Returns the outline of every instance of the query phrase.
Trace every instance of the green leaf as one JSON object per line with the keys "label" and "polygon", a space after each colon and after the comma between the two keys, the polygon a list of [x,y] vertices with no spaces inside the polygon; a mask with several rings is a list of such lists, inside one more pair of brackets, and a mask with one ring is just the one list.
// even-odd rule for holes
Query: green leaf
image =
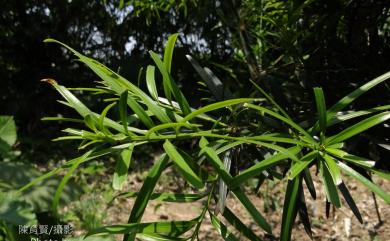
{"label": "green leaf", "polygon": [[263,134],[259,136],[255,136],[251,137],[251,139],[263,141],[276,142],[293,144],[301,146],[307,146],[311,145],[307,143],[296,139],[291,138],[291,136],[287,134],[276,133],[273,133],[269,134]]}
{"label": "green leaf", "polygon": [[62,179],[54,195],[53,201],[52,204],[52,209],[55,214],[57,214],[57,210],[58,206],[61,196],[63,190],[66,184],[69,180],[71,177],[73,173],[81,163],[83,163],[93,152],[93,150],[90,150],[78,158],[74,160],[74,162],[66,174]]}
{"label": "green leaf", "polygon": [[120,94],[119,105],[119,113],[121,121],[122,124],[125,131],[125,134],[128,134],[127,113],[127,107],[128,91],[126,90]]}
{"label": "green leaf", "polygon": [[[287,154],[282,153],[278,153],[276,154],[271,156],[257,163],[251,167],[245,170],[238,175],[234,177],[230,184],[230,187],[234,188],[235,187],[255,176],[256,176],[264,170],[265,170],[271,167],[279,162],[288,158]],[[303,148],[299,147],[293,147],[288,149],[288,150],[294,154],[298,154],[301,150]]]}
{"label": "green leaf", "polygon": [[193,58],[190,55],[186,55],[187,58],[197,72],[205,82],[207,86],[215,97],[217,101],[220,101],[224,99],[231,99],[233,95],[232,94],[228,89],[225,90],[222,83],[213,73],[210,69],[206,68],[202,68],[198,62]]}
{"label": "green leaf", "polygon": [[362,167],[370,170],[374,167],[375,163],[373,160],[371,160],[361,157],[350,154],[342,150],[334,148],[326,148],[326,152],[342,160],[344,160],[352,163]]}
{"label": "green leaf", "polygon": [[106,129],[104,123],[104,121],[109,110],[115,105],[116,105],[116,102],[112,102],[114,103],[109,104],[102,112],[99,118],[99,129],[104,133],[109,136],[109,135],[113,135],[107,130]]}
{"label": "green leaf", "polygon": [[281,108],[271,96],[267,94],[267,92],[265,91],[257,84],[252,80],[250,80],[250,81],[261,94],[270,102],[278,109],[279,112],[283,114],[283,116],[290,120],[292,120],[292,119],[283,108]]}
{"label": "green leaf", "polygon": [[137,233],[137,238],[140,238],[141,240],[148,241],[185,241],[189,239],[187,238],[178,238],[170,236],[163,235],[157,234],[149,234],[139,233],[138,235]]}
{"label": "green leaf", "polygon": [[299,189],[299,192],[297,202],[297,207],[300,220],[303,225],[306,232],[312,240],[313,238],[311,224],[308,213],[303,188],[302,184]]}
{"label": "green leaf", "polygon": [[[97,118],[91,114],[87,114],[84,118],[84,122],[87,127],[91,130],[96,133],[98,133],[98,130],[96,126],[98,125],[98,118]],[[103,120],[104,122],[104,119]]]}
{"label": "green leaf", "polygon": [[14,120],[12,116],[0,116],[0,138],[10,146],[14,145],[16,141],[17,136],[16,131],[16,126]]}
{"label": "green leaf", "polygon": [[326,109],[325,98],[323,93],[322,88],[314,88],[315,98],[318,115],[319,121],[320,129],[322,133],[326,133],[325,132],[327,125],[327,120]]}
{"label": "green leaf", "polygon": [[148,138],[154,133],[158,131],[166,129],[170,129],[170,128],[175,130],[175,129],[179,127],[183,127],[192,128],[202,126],[200,125],[185,123],[165,123],[167,124],[162,124],[154,126],[154,127],[149,129],[145,135],[147,139]]}
{"label": "green leaf", "polygon": [[341,205],[341,204],[337,190],[336,186],[331,175],[328,167],[326,163],[324,162],[319,162],[321,175],[323,180],[324,188],[327,198],[335,207],[339,208]]}
{"label": "green leaf", "polygon": [[210,162],[216,170],[220,178],[229,186],[230,182],[233,178],[230,174],[225,168],[224,164],[221,160],[216,152],[213,148],[209,146],[209,143],[206,138],[202,137],[200,140],[199,145],[201,149],[200,154],[204,153]]}
{"label": "green leaf", "polygon": [[315,143],[315,141],[311,135],[300,126],[291,120],[285,117],[284,117],[277,113],[266,108],[259,106],[258,106],[251,104],[248,103],[244,104],[246,107],[260,111],[268,114],[276,118],[289,125],[298,131],[306,137],[306,139],[310,141],[310,143]]}
{"label": "green leaf", "polygon": [[232,191],[237,198],[245,208],[253,219],[261,228],[267,232],[267,233],[272,234],[272,230],[270,226],[265,219],[259,212],[257,209],[245,194],[243,191],[238,188],[237,188],[232,190]]}
{"label": "green leaf", "polygon": [[127,103],[129,106],[131,108],[141,121],[141,122],[145,124],[146,127],[151,128],[155,126],[155,125],[152,120],[140,104],[137,103],[137,100],[136,102],[130,94],[127,99]]}
{"label": "green leaf", "polygon": [[158,101],[158,94],[156,86],[155,75],[155,67],[150,65],[147,67],[146,76],[146,81],[148,90],[150,94],[154,99]]}
{"label": "green leaf", "polygon": [[189,165],[176,149],[174,145],[168,140],[167,139],[163,145],[164,149],[170,158],[176,165],[183,176],[189,183],[195,187],[200,188],[202,188],[204,185],[201,178],[198,177],[194,172]]}
{"label": "green leaf", "polygon": [[354,125],[331,137],[327,138],[327,144],[329,145],[344,141],[345,140],[358,134],[374,126],[386,121],[390,118],[390,111],[385,111],[387,112],[384,112],[368,118]]}
{"label": "green leaf", "polygon": [[332,178],[335,185],[337,186],[342,183],[342,181],[340,169],[337,164],[337,161],[335,160],[330,156],[324,153],[321,157],[325,160],[327,166]]}
{"label": "green leaf", "polygon": [[350,208],[354,214],[355,216],[361,224],[363,224],[363,220],[361,216],[360,212],[353,199],[344,182],[342,182],[338,187],[343,196]]}
{"label": "green leaf", "polygon": [[121,190],[123,185],[126,180],[131,161],[131,159],[134,147],[134,143],[130,143],[129,148],[122,151],[117,161],[113,178],[113,188],[116,190]]}
{"label": "green leaf", "polygon": [[82,236],[80,237],[74,237],[70,238],[68,237],[67,236],[66,241],[114,241],[116,240],[112,237],[107,236],[95,237],[97,236],[89,237],[86,238]]}
{"label": "green leaf", "polygon": [[[136,199],[133,206],[128,222],[129,224],[136,223],[140,222],[148,202],[153,194],[153,191],[157,182],[160,177],[162,172],[167,165],[169,160],[168,156],[164,154],[160,158],[153,166],[149,171],[148,175],[142,186]],[[135,235],[125,235],[123,240],[129,241],[135,239]]]}
{"label": "green leaf", "polygon": [[313,199],[316,199],[316,191],[313,180],[312,179],[311,174],[309,168],[305,168],[304,171],[304,176],[303,176],[307,187]]}
{"label": "green leaf", "polygon": [[3,193],[5,192],[0,192],[0,218],[1,222],[5,222],[12,225],[32,225],[37,224],[36,218],[32,205],[27,202],[23,198],[19,197],[12,192]]}
{"label": "green leaf", "polygon": [[348,120],[366,115],[372,114],[378,112],[388,110],[390,109],[390,105],[384,105],[386,106],[381,106],[364,110],[356,111],[347,111],[339,113],[339,111],[337,114],[330,118],[328,122],[327,123],[327,127],[329,127],[341,122],[347,121]]}
{"label": "green leaf", "polygon": [[[95,113],[90,110],[81,102],[68,90],[63,86],[56,84],[58,83],[52,82],[48,83],[52,84],[55,89],[62,95],[69,105],[71,107],[77,111],[81,116],[85,118],[88,115],[90,115],[93,121],[97,123],[97,122],[99,115]],[[108,118],[104,118],[104,125],[105,125],[116,130],[120,132],[125,132],[123,126]],[[132,127],[128,127],[128,130],[135,133],[143,134],[147,131],[142,130]]]}
{"label": "green leaf", "polygon": [[235,237],[219,219],[215,215],[210,212],[209,212],[211,220],[211,222],[215,229],[216,229],[223,239],[223,240],[230,241],[238,241],[238,238]]}
{"label": "green leaf", "polygon": [[[202,137],[198,145],[202,148],[201,153],[205,153],[208,158],[224,182],[230,187],[230,183],[233,178],[232,177],[229,172],[227,172],[223,163],[214,149],[210,147],[208,142],[206,138]],[[252,203],[242,191],[237,188],[231,190],[240,201],[247,210],[250,215],[251,215],[255,222],[259,224],[259,226],[269,233],[272,233],[271,229],[269,225],[264,218],[258,211]]]}
{"label": "green leaf", "polygon": [[[223,213],[225,207],[228,190],[226,183],[221,179],[219,179],[218,198],[216,216],[218,212],[219,212]],[[232,152],[234,152],[234,149],[228,151],[223,154],[224,168],[227,172],[230,172],[232,159]]]}
{"label": "green leaf", "polygon": [[197,223],[197,219],[189,221],[181,221],[161,222],[139,223],[134,223],[113,225],[101,227],[93,230],[89,231],[86,237],[94,235],[121,234],[132,234],[134,235],[138,233],[151,234],[160,234],[174,237],[179,235],[191,229]]}
{"label": "green leaf", "polygon": [[349,175],[357,180],[367,187],[372,191],[382,198],[387,204],[390,204],[390,195],[384,191],[378,186],[368,179],[353,169],[345,164],[341,162],[338,163],[338,164],[341,169]]}
{"label": "green leaf", "polygon": [[173,80],[171,76],[165,67],[163,63],[158,55],[152,51],[150,51],[150,54],[152,58],[156,64],[163,77],[163,81],[164,91],[166,96],[168,100],[172,100],[171,95],[172,92],[174,96],[180,107],[183,114],[187,115],[192,112],[191,111],[189,104],[185,97],[177,85]]}
{"label": "green leaf", "polygon": [[299,191],[299,187],[301,184],[300,177],[297,177],[292,180],[289,180],[288,182],[286,191],[285,196],[283,208],[282,220],[280,240],[283,241],[290,241],[291,239],[292,226],[296,217],[297,211],[297,206],[296,204]]}
{"label": "green leaf", "polygon": [[[87,57],[83,55],[66,45],[56,40],[52,39],[47,39],[43,42],[54,42],[59,44],[65,47],[76,55],[79,59],[79,60],[85,64],[102,79],[104,84],[108,86],[111,90],[115,92],[119,95],[123,93],[127,89],[133,94],[138,97],[147,105],[149,109],[161,122],[166,123],[171,122],[167,114],[157,105],[153,99],[152,99],[136,86],[121,76],[117,74],[102,64],[95,60]],[[56,87],[57,84],[52,81],[48,80],[48,82]]]}
{"label": "green leaf", "polygon": [[253,241],[261,241],[261,239],[257,237],[257,236],[246,224],[242,223],[242,222],[229,208],[225,207],[223,214],[224,218],[233,226],[235,227],[237,231],[238,231],[250,240]]}
{"label": "green leaf", "polygon": [[[162,201],[165,202],[176,202],[181,203],[194,202],[199,200],[205,197],[208,194],[196,194],[176,193],[167,193],[163,192],[165,193],[154,193],[150,196],[150,200]],[[139,192],[126,192],[120,194],[113,198],[115,199],[119,197],[128,198],[137,197],[139,194]]]}
{"label": "green leaf", "polygon": [[243,98],[239,99],[234,99],[218,102],[208,105],[193,111],[189,114],[184,117],[181,121],[183,123],[184,123],[204,113],[230,106],[242,103],[249,102],[256,100],[260,100],[259,99],[247,98]]}
{"label": "green leaf", "polygon": [[318,153],[317,151],[313,151],[309,153],[308,153],[297,162],[294,162],[288,173],[288,179],[292,180],[293,179],[303,171],[318,155]]}
{"label": "green leaf", "polygon": [[57,121],[62,122],[60,121],[68,122],[83,123],[83,120],[79,119],[72,118],[58,117],[44,117],[40,119],[43,121]]}
{"label": "green leaf", "polygon": [[[65,168],[69,168],[73,166],[76,163],[80,161],[80,157],[77,157],[66,162],[60,167],[53,169],[45,174],[41,175],[34,179],[29,182],[17,190],[17,192],[23,192],[34,186],[51,177],[63,170]],[[111,154],[119,150],[121,150],[117,147],[112,147],[110,148],[105,149],[98,151],[96,151],[90,155],[91,156],[85,158],[83,162],[84,162],[95,159],[95,158],[103,156],[109,154]]]}
{"label": "green leaf", "polygon": [[327,111],[328,118],[332,116],[333,116],[333,114],[343,109],[363,94],[372,88],[390,78],[390,72],[388,72],[368,82],[354,91],[349,94],[340,100]]}
{"label": "green leaf", "polygon": [[173,53],[176,40],[179,34],[177,33],[170,35],[165,46],[164,56],[163,61],[165,67],[169,74],[171,71],[171,66]]}

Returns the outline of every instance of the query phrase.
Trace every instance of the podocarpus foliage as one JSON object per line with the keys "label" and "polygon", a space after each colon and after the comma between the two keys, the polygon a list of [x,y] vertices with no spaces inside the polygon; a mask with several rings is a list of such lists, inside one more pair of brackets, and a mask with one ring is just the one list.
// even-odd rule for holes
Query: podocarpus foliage
{"label": "podocarpus foliage", "polygon": [[[68,171],[58,188],[53,201],[53,211],[56,212],[63,187],[78,167],[87,161],[107,155],[119,154],[113,178],[113,188],[120,190],[126,178],[134,149],[153,143],[160,143],[165,152],[153,165],[139,192],[124,192],[118,196],[136,199],[127,223],[107,226],[90,231],[87,235],[124,234],[124,240],[128,241],[137,238],[147,240],[197,240],[199,231],[206,214],[210,216],[213,225],[224,240],[239,240],[220,219],[220,215],[242,235],[251,240],[262,240],[249,228],[225,204],[228,190],[235,196],[257,224],[267,233],[272,234],[272,228],[264,217],[248,198],[245,188],[247,182],[252,179],[258,179],[259,186],[266,178],[288,179],[283,209],[280,240],[290,240],[293,224],[298,214],[307,232],[311,237],[310,222],[303,193],[303,181],[309,190],[312,198],[316,198],[316,190],[313,184],[310,169],[318,168],[326,197],[327,206],[341,207],[341,195],[358,220],[362,222],[361,214],[343,181],[344,174],[351,176],[390,204],[390,196],[370,179],[371,174],[390,180],[389,174],[375,168],[374,161],[345,152],[343,143],[371,127],[382,124],[390,118],[389,105],[364,110],[343,112],[346,107],[367,91],[389,78],[390,72],[378,77],[355,90],[332,106],[328,108],[321,88],[315,88],[314,93],[318,120],[309,128],[304,128],[296,122],[275,101],[254,82],[261,98],[240,98],[232,99],[229,91],[223,89],[221,81],[207,68],[202,68],[193,58],[188,58],[218,101],[197,109],[192,108],[171,75],[171,61],[177,34],[173,34],[167,41],[163,58],[150,50],[150,55],[155,64],[146,67],[146,82],[148,93],[98,62],[55,40],[47,38],[46,42],[56,42],[65,47],[100,77],[101,81],[95,88],[75,88],[107,97],[107,106],[99,113],[90,110],[67,88],[50,79],[45,79],[65,98],[60,102],[73,109],[80,115],[80,119],[52,117],[44,120],[69,121],[71,127],[74,121],[80,128],[69,127],[63,131],[68,135],[56,139],[56,141],[80,140],[79,150],[85,150],[84,154],[53,170],[22,188],[21,191],[62,170]],[[200,215],[192,220],[183,220],[140,223],[149,200],[155,199],[170,202],[194,202],[202,199],[206,200]],[[154,188],[163,171],[172,166],[180,173],[183,179],[197,191],[193,193],[155,193]],[[328,135],[328,129],[346,121],[350,126],[336,134]],[[197,142],[197,147],[193,149],[182,148],[180,143],[190,139]],[[156,67],[162,78],[163,93],[158,93],[156,78]],[[116,120],[109,116],[120,116]],[[360,120],[353,122],[354,117]]]}

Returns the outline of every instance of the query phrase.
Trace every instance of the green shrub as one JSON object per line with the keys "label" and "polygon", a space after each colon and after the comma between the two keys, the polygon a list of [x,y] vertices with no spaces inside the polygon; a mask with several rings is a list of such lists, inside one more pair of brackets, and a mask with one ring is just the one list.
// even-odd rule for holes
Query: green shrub
{"label": "green shrub", "polygon": [[[233,193],[257,224],[267,233],[272,234],[272,227],[249,199],[245,187],[249,180],[271,178],[284,178],[288,180],[283,209],[280,240],[290,240],[293,223],[298,213],[309,235],[311,235],[310,223],[303,193],[303,182],[305,182],[313,198],[317,197],[309,169],[316,167],[320,174],[327,200],[327,206],[341,207],[340,193],[358,220],[362,223],[362,217],[352,197],[343,181],[343,174],[347,174],[361,183],[388,203],[390,203],[390,196],[374,183],[367,174],[373,174],[390,180],[389,174],[375,168],[373,161],[346,152],[343,148],[344,142],[372,127],[382,124],[390,118],[389,105],[365,110],[341,112],[350,104],[367,91],[388,79],[389,72],[367,83],[343,98],[328,109],[321,88],[314,88],[318,119],[310,128],[304,128],[290,117],[270,96],[254,83],[262,98],[247,98],[229,99],[230,95],[221,87],[221,83],[207,68],[203,68],[190,57],[191,62],[202,77],[218,101],[197,109],[192,108],[171,75],[171,61],[177,33],[168,39],[163,58],[150,50],[150,54],[155,64],[146,67],[146,83],[149,94],[95,60],[87,57],[51,38],[45,41],[60,43],[76,55],[79,59],[102,79],[95,88],[67,88],[50,79],[45,79],[65,98],[61,103],[73,109],[80,115],[79,119],[57,117],[44,120],[68,121],[76,126],[63,130],[67,135],[56,139],[56,141],[80,140],[79,150],[86,150],[83,155],[67,162],[61,167],[50,172],[19,190],[23,191],[38,182],[63,170],[68,170],[55,194],[52,209],[56,212],[63,187],[81,164],[106,155],[119,154],[113,178],[113,188],[120,191],[126,179],[134,149],[153,143],[159,143],[165,152],[151,167],[139,193],[121,193],[130,198],[136,198],[127,223],[101,227],[90,231],[87,236],[102,234],[124,234],[124,240],[133,240],[137,238],[148,240],[195,240],[205,217],[209,215],[214,226],[225,240],[239,240],[220,219],[219,214],[243,235],[252,240],[261,240],[258,236],[225,206],[228,190]],[[170,202],[192,202],[202,199],[206,200],[201,214],[193,220],[181,221],[141,223],[141,219],[149,201],[155,199]],[[192,194],[186,193],[155,193],[154,188],[162,172],[173,165],[181,176],[196,192]],[[106,97],[107,105],[101,112],[91,111],[70,90],[79,90]],[[162,76],[163,96],[158,91],[155,75],[156,66]],[[349,126],[337,134],[332,127],[346,121]],[[197,141],[195,150],[187,146],[188,140]],[[356,123],[350,124],[353,118],[360,118]]]}

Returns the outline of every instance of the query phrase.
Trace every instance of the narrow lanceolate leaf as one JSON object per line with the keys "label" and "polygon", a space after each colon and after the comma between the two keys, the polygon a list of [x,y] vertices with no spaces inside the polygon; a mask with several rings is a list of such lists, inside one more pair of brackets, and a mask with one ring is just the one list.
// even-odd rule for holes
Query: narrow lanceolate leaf
{"label": "narrow lanceolate leaf", "polygon": [[315,141],[311,135],[300,126],[291,120],[275,112],[264,107],[259,106],[247,103],[244,105],[249,108],[254,109],[272,116],[278,119],[295,129],[307,138],[304,139],[310,141],[310,143],[315,143]]}
{"label": "narrow lanceolate leaf", "polygon": [[311,224],[308,212],[303,189],[301,184],[299,191],[297,203],[298,212],[300,220],[304,226],[304,229],[311,239],[313,239],[312,231],[311,228]]}
{"label": "narrow lanceolate leaf", "polygon": [[291,239],[291,235],[292,227],[296,217],[297,211],[297,198],[299,193],[300,177],[297,177],[292,180],[289,180],[287,186],[284,202],[282,218],[281,235],[280,240],[283,241],[290,241]]}
{"label": "narrow lanceolate leaf", "polygon": [[337,164],[338,161],[335,160],[330,156],[326,154],[323,154],[322,157],[324,159],[330,173],[334,183],[336,184],[334,185],[338,185],[342,183],[342,181],[340,169]]}
{"label": "narrow lanceolate leaf", "polygon": [[175,34],[173,34],[169,37],[165,46],[163,61],[165,67],[169,74],[171,72],[171,68],[173,53],[176,40],[179,34],[177,33]]}
{"label": "narrow lanceolate leaf", "polygon": [[84,162],[109,154],[115,153],[117,150],[113,148],[109,148],[98,151],[96,151],[92,153],[87,157],[82,160],[84,161],[80,161],[80,157],[75,158],[70,160],[66,162],[60,167],[54,169],[32,180],[28,183],[17,190],[17,192],[23,192],[32,187],[53,176],[63,170],[63,169],[70,168],[76,163],[80,163],[77,165],[79,165]]}
{"label": "narrow lanceolate leaf", "polygon": [[328,167],[325,162],[319,162],[320,166],[320,171],[322,176],[324,187],[324,188],[327,198],[334,206],[339,208],[341,205],[341,204],[337,190],[337,188],[333,180]]}
{"label": "narrow lanceolate leaf", "polygon": [[52,209],[55,214],[57,214],[57,212],[58,204],[59,204],[62,192],[66,184],[69,180],[74,172],[80,164],[86,160],[92,153],[94,151],[90,150],[81,156],[76,159],[65,175],[62,179],[54,195],[54,197],[52,203]]}
{"label": "narrow lanceolate leaf", "polygon": [[215,229],[216,229],[223,239],[223,240],[230,241],[238,241],[239,239],[233,235],[221,221],[215,215],[210,212],[209,212],[211,220],[211,222]]}
{"label": "narrow lanceolate leaf", "polygon": [[336,143],[341,142],[362,132],[374,126],[384,122],[390,119],[390,111],[385,111],[387,112],[384,112],[368,118],[350,127],[349,127],[341,132],[327,139],[327,143],[330,145]]}
{"label": "narrow lanceolate leaf", "polygon": [[223,85],[221,81],[216,77],[210,69],[206,68],[202,68],[198,62],[193,58],[189,55],[186,55],[187,58],[197,72],[205,82],[207,86],[218,102],[224,99],[231,99],[233,95],[232,94],[228,89],[225,90]]}
{"label": "narrow lanceolate leaf", "polygon": [[158,94],[156,86],[155,75],[155,67],[150,65],[147,67],[146,76],[146,81],[148,90],[150,94],[154,99],[158,101]]}
{"label": "narrow lanceolate leaf", "polygon": [[155,125],[152,120],[140,104],[130,95],[129,95],[127,99],[127,103],[128,105],[134,112],[138,117],[142,123],[144,123],[146,127],[151,128]]}
{"label": "narrow lanceolate leaf", "polygon": [[109,110],[115,105],[116,105],[116,102],[114,102],[110,104],[106,107],[105,108],[102,112],[99,118],[99,129],[104,133],[109,136],[112,135],[105,127],[104,122],[106,118],[106,116]]}
{"label": "narrow lanceolate leaf", "polygon": [[372,88],[390,78],[390,72],[388,72],[368,82],[343,98],[334,105],[328,110],[328,117],[330,117],[335,113],[343,109],[355,100],[360,96]]}
{"label": "narrow lanceolate leaf", "polygon": [[272,230],[271,227],[265,219],[260,213],[247,196],[243,191],[238,188],[237,188],[232,190],[232,191],[237,198],[245,208],[249,214],[258,225],[269,234],[272,234]]}
{"label": "narrow lanceolate leaf", "polygon": [[[242,172],[238,175],[234,177],[230,184],[231,189],[232,188],[236,187],[244,182],[257,175],[268,168],[271,167],[279,162],[284,160],[288,158],[287,154],[282,153],[278,153],[257,163],[251,167]],[[300,152],[302,148],[300,147],[293,147],[288,149],[286,150],[288,150],[295,155],[299,153]]]}
{"label": "narrow lanceolate leaf", "polygon": [[341,169],[349,175],[357,180],[367,187],[372,191],[382,198],[387,204],[390,204],[390,195],[383,190],[378,186],[368,179],[353,169],[345,164],[341,162],[338,163],[338,164]]}
{"label": "narrow lanceolate leaf", "polygon": [[315,98],[318,115],[320,128],[322,133],[324,133],[326,129],[327,123],[326,106],[325,102],[325,98],[323,92],[321,88],[314,88]]}
{"label": "narrow lanceolate leaf", "polygon": [[305,168],[304,171],[304,175],[303,177],[305,181],[307,187],[313,199],[316,199],[316,191],[313,180],[312,179],[311,174],[309,168]]}
{"label": "narrow lanceolate leaf", "polygon": [[126,90],[121,93],[119,101],[119,113],[120,119],[124,129],[125,133],[128,134],[128,130],[127,125],[128,127],[127,114],[127,107],[128,91]]}
{"label": "narrow lanceolate leaf", "polygon": [[163,146],[165,151],[172,160],[176,165],[183,176],[189,183],[195,187],[200,188],[202,188],[204,185],[201,178],[196,175],[189,165],[176,149],[174,145],[168,140],[166,140]]}
{"label": "narrow lanceolate leaf", "polygon": [[[169,160],[168,156],[164,154],[153,166],[150,170],[147,177],[142,186],[133,206],[128,222],[129,224],[136,223],[140,222],[148,202],[152,195],[156,184],[161,175],[162,172],[166,167]],[[136,238],[134,234],[132,235],[125,235],[123,241],[132,241]]]}
{"label": "narrow lanceolate leaf", "polygon": [[[48,82],[63,96],[66,101],[67,99],[67,105],[77,111],[81,116],[85,118],[89,114],[92,118],[93,116],[93,121],[97,124],[98,117],[101,116],[96,113],[95,113],[90,110],[80,101],[66,88],[63,86],[59,85],[53,80],[45,80]],[[112,128],[120,132],[125,132],[123,126],[116,122],[108,118],[104,118],[104,124],[108,127]],[[146,132],[146,131],[136,128],[132,127],[128,127],[129,133],[133,135],[135,134],[131,133],[132,132],[142,134]]]}
{"label": "narrow lanceolate leaf", "polygon": [[248,226],[243,223],[242,222],[229,208],[225,207],[223,214],[224,218],[233,226],[235,227],[237,231],[238,231],[250,240],[253,241],[261,241],[261,240]]}
{"label": "narrow lanceolate leaf", "polygon": [[129,148],[122,151],[117,161],[113,178],[113,188],[116,190],[121,190],[123,185],[126,180],[128,174],[128,170],[130,166],[131,160],[132,155],[134,147],[134,143],[130,143]]}
{"label": "narrow lanceolate leaf", "polygon": [[[193,202],[197,201],[205,197],[208,194],[195,194],[175,193],[154,193],[150,196],[150,200],[154,200],[168,202],[176,202],[180,203]],[[120,197],[127,198],[131,198],[139,196],[139,192],[126,192],[120,194],[113,198],[115,199]]]}
{"label": "narrow lanceolate leaf", "polygon": [[235,99],[223,101],[211,104],[198,109],[185,116],[186,117],[182,119],[181,122],[186,122],[207,112],[208,112],[224,108],[228,106],[236,105],[241,103],[250,102],[258,99],[248,98],[238,98],[240,99]]}
{"label": "narrow lanceolate leaf", "polygon": [[[52,39],[46,39],[45,42],[54,42],[59,44],[65,47],[73,53],[78,57],[80,61],[87,65],[90,69],[102,79],[104,84],[111,90],[119,95],[123,93],[123,91],[128,90],[133,94],[141,99],[148,108],[161,122],[166,123],[171,122],[168,116],[165,111],[158,106],[156,102],[135,85],[130,82],[121,76],[97,61],[93,59],[87,57],[83,55],[66,45],[56,40]],[[47,82],[51,83],[55,87],[57,86],[51,82],[54,82],[48,79]]]}
{"label": "narrow lanceolate leaf", "polygon": [[271,103],[275,106],[282,115],[288,119],[292,120],[292,119],[283,108],[281,108],[273,98],[269,95],[268,95],[266,91],[265,91],[257,84],[252,80],[250,78],[250,81],[261,94]]}
{"label": "narrow lanceolate leaf", "polygon": [[341,122],[342,122],[366,115],[373,114],[377,112],[385,111],[390,109],[390,105],[384,105],[386,106],[381,106],[368,109],[364,110],[356,111],[351,111],[339,112],[332,117],[327,123],[327,127],[329,127]]}
{"label": "narrow lanceolate leaf", "polygon": [[41,81],[44,81],[50,83],[63,97],[72,108],[74,109],[83,117],[84,117],[92,112],[80,101],[66,88],[64,86],[58,85],[56,81],[51,79],[45,79]]}
{"label": "narrow lanceolate leaf", "polygon": [[210,77],[212,82],[208,83],[206,82],[209,88],[210,89],[214,89],[213,93],[217,98],[217,100],[229,99],[233,98],[233,94],[231,93],[229,89],[224,87],[222,82],[221,81],[209,68],[205,67],[204,69],[207,75],[208,74]]}
{"label": "narrow lanceolate leaf", "polygon": [[173,80],[170,74],[167,70],[160,58],[157,54],[150,50],[150,54],[152,58],[156,64],[163,77],[163,80],[164,92],[169,101],[170,99],[171,101],[171,92],[180,106],[182,112],[186,115],[192,112],[191,111],[191,110],[187,100],[177,85]]}
{"label": "narrow lanceolate leaf", "polygon": [[[228,188],[226,183],[221,179],[220,178],[219,182],[217,210],[216,215],[220,212],[223,213],[224,211],[226,200],[228,193]],[[230,150],[225,153],[224,154],[224,167],[227,172],[230,172],[232,157],[231,150]]]}
{"label": "narrow lanceolate leaf", "polygon": [[201,152],[199,153],[204,153],[210,162],[216,170],[219,176],[225,183],[229,185],[229,184],[233,178],[232,177],[229,172],[225,169],[225,167],[223,163],[214,149],[210,146],[209,147],[209,143],[206,138],[202,137],[199,143],[200,149],[201,147]]}
{"label": "narrow lanceolate leaf", "polygon": [[[84,118],[84,122],[86,126],[94,132],[97,133],[98,131],[97,129],[98,121],[97,117],[91,114],[87,114]],[[104,119],[103,120],[104,122]]]}
{"label": "narrow lanceolate leaf", "polygon": [[[226,171],[223,163],[218,156],[214,149],[208,146],[208,141],[202,137],[200,142],[201,152],[205,153],[208,158],[222,179],[225,183],[229,184],[233,177]],[[256,223],[268,233],[272,233],[270,226],[256,208],[253,204],[248,198],[239,188],[232,189],[232,191],[243,205]]]}
{"label": "narrow lanceolate leaf", "polygon": [[83,120],[79,119],[72,118],[60,117],[44,117],[40,119],[43,121],[57,121],[62,122],[60,121],[68,122],[83,123]]}
{"label": "narrow lanceolate leaf", "polygon": [[187,238],[180,238],[169,236],[158,234],[152,234],[138,233],[136,237],[144,241],[185,241],[189,239]]}
{"label": "narrow lanceolate leaf", "polygon": [[317,151],[313,151],[307,154],[298,161],[300,162],[294,162],[288,173],[288,177],[291,181],[293,179],[303,171],[318,155],[318,153]]}
{"label": "narrow lanceolate leaf", "polygon": [[343,196],[347,203],[350,208],[354,214],[355,216],[361,224],[363,224],[363,220],[361,216],[360,212],[350,193],[348,189],[344,183],[343,181],[338,187]]}
{"label": "narrow lanceolate leaf", "polygon": [[346,152],[342,150],[333,148],[326,148],[326,152],[342,160],[344,160],[362,167],[366,169],[372,170],[375,164],[375,161],[365,158],[353,155]]}
{"label": "narrow lanceolate leaf", "polygon": [[85,237],[96,235],[123,234],[132,234],[134,235],[138,233],[151,234],[160,234],[175,237],[180,235],[191,229],[197,222],[195,219],[190,221],[181,221],[161,222],[139,223],[134,223],[113,225],[101,227],[90,231]]}

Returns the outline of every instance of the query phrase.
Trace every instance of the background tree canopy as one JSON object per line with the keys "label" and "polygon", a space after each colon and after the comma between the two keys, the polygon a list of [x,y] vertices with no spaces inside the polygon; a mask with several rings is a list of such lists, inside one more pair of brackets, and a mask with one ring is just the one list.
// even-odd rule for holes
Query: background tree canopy
{"label": "background tree canopy", "polygon": [[[149,62],[148,50],[162,51],[161,47],[169,35],[176,32],[180,33],[174,59],[174,75],[193,107],[204,105],[210,96],[207,92],[194,91],[203,87],[198,82],[200,78],[184,56],[189,53],[203,65],[210,67],[235,96],[245,96],[252,92],[254,86],[249,82],[249,78],[263,87],[297,120],[313,115],[312,88],[317,85],[323,88],[329,105],[355,88],[390,69],[390,4],[387,0],[355,1],[336,0],[326,1],[278,1],[274,0],[252,1],[248,0],[206,1],[201,0],[151,1],[87,1],[75,0],[47,1],[30,0],[26,1],[3,1],[0,16],[0,74],[2,83],[0,108],[2,114],[15,116],[23,153],[37,162],[56,154],[52,150],[56,149],[59,154],[67,154],[67,148],[62,143],[60,148],[53,148],[56,144],[48,144],[47,140],[57,136],[60,126],[39,121],[44,116],[52,116],[69,111],[54,101],[58,95],[49,87],[40,83],[40,79],[49,77],[69,86],[90,86],[98,79],[84,68],[80,68],[79,63],[69,61],[72,57],[56,46],[46,45],[41,41],[48,37],[57,39],[119,71],[123,75],[137,84],[137,76],[146,74],[139,68]],[[359,108],[389,103],[390,97],[389,85],[385,85],[366,95],[364,101],[359,101]],[[380,127],[372,129],[364,138],[369,138],[370,143],[385,139],[385,132]],[[368,152],[367,140],[354,143],[365,147],[357,150]],[[380,153],[380,148],[369,149]],[[91,104],[98,103],[90,98]]]}

